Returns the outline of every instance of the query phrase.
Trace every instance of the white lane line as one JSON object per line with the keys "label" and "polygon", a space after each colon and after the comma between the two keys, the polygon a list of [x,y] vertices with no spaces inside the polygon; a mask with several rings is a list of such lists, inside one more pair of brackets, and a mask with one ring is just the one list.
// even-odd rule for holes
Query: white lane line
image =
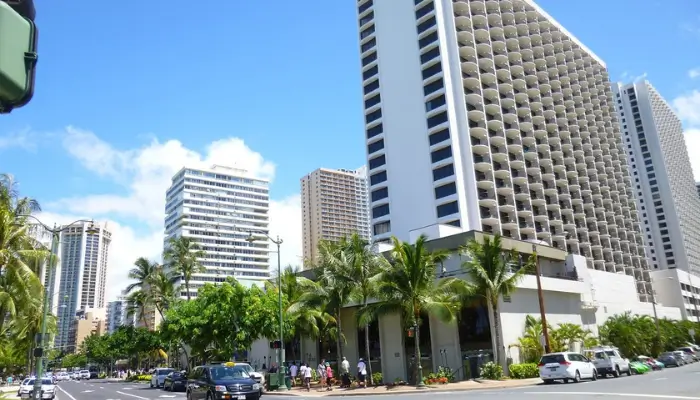
{"label": "white lane line", "polygon": [[627,397],[646,398],[665,399],[688,400],[700,400],[700,397],[665,395],[644,394],[624,393],[598,392],[524,392],[525,394],[544,395],[566,395],[595,396],[599,396],[603,397],[607,396],[612,397]]}
{"label": "white lane line", "polygon": [[150,400],[149,398],[143,397],[136,395],[131,394],[118,391],[115,392],[123,395],[132,397],[144,400]]}
{"label": "white lane line", "polygon": [[70,394],[64,389],[60,387],[57,387],[58,389],[72,400],[78,400]]}
{"label": "white lane line", "polygon": [[101,386],[98,388],[103,389],[105,388]]}
{"label": "white lane line", "polygon": [[669,379],[665,377],[663,378],[659,378],[653,379],[656,381],[665,380]]}

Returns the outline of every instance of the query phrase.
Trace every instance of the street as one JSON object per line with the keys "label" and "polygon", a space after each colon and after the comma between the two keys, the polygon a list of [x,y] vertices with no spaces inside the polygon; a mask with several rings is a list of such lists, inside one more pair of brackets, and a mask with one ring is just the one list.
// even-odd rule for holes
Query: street
{"label": "street", "polygon": [[[581,400],[593,397],[600,398],[659,399],[700,400],[700,362],[688,366],[660,371],[638,376],[602,379],[595,382],[585,382],[578,384],[567,384],[539,385],[515,389],[454,392],[434,390],[410,393],[387,395],[387,398],[402,399],[428,399],[439,394],[441,399],[460,400],[491,400],[498,396],[498,400],[545,399],[563,395],[568,400]],[[151,389],[147,385],[118,382],[92,381],[60,383],[59,400],[123,400],[138,399],[143,400],[170,399],[185,400],[185,394],[181,392],[177,393],[166,392],[159,389]],[[264,395],[263,399],[278,400],[294,398],[301,399],[320,398],[313,391],[310,395],[284,396],[269,393]],[[375,399],[380,396],[352,396],[357,400]]]}

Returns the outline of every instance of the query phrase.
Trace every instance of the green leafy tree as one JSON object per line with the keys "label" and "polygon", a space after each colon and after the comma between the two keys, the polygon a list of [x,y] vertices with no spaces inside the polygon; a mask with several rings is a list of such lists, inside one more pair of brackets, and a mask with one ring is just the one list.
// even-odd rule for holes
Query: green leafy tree
{"label": "green leafy tree", "polygon": [[199,260],[205,256],[204,252],[196,241],[190,237],[179,236],[170,239],[164,252],[163,257],[165,263],[171,270],[176,272],[183,277],[187,300],[191,300],[190,292],[190,288],[189,284],[194,274],[204,272],[205,269]]}
{"label": "green leafy tree", "polygon": [[[437,266],[447,259],[447,253],[442,251],[429,251],[426,246],[426,236],[422,235],[412,244],[392,237],[393,245],[387,266],[375,277],[378,302],[368,307],[367,314],[376,315],[399,312],[404,318],[404,325],[414,328],[415,360],[420,361],[420,325],[425,314],[432,316],[444,322],[454,322],[462,305],[462,298],[470,294],[463,280],[451,278],[436,279]],[[417,385],[422,386],[421,367],[419,362]]]}
{"label": "green leafy tree", "polygon": [[[491,311],[491,318],[493,322],[493,330],[496,343],[495,352],[495,358],[500,365],[505,365],[505,355],[503,349],[502,331],[499,304],[500,296],[510,296],[516,289],[518,284],[527,272],[534,269],[534,257],[521,265],[517,251],[503,251],[501,235],[491,238],[485,234],[481,239],[473,238],[460,250],[468,258],[461,266],[467,273],[470,279],[468,284],[471,295],[476,296],[484,300]],[[520,266],[520,268],[513,270],[514,265]]]}

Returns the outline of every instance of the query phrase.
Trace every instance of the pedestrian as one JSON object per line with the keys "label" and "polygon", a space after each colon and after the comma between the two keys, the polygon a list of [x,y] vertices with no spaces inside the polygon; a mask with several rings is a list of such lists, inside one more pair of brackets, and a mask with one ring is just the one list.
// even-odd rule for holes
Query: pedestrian
{"label": "pedestrian", "polygon": [[329,362],[325,362],[326,370],[326,375],[325,373],[327,386],[327,391],[332,391],[333,373],[333,371],[331,367]]}
{"label": "pedestrian", "polygon": [[318,366],[317,367],[317,373],[320,384],[321,389],[325,388],[326,382],[326,374],[325,359],[322,359]]}
{"label": "pedestrian", "polygon": [[304,364],[304,370],[303,372],[304,382],[308,392],[310,392],[310,385],[312,374],[312,370],[310,366],[306,364]]}
{"label": "pedestrian", "polygon": [[360,359],[357,366],[359,386],[364,388],[365,386],[366,388],[366,378],[367,370],[366,365],[362,357]]}
{"label": "pedestrian", "polygon": [[343,359],[340,366],[340,371],[342,382],[341,387],[345,388],[349,388],[350,386],[350,366],[349,362],[346,357],[343,357]]}
{"label": "pedestrian", "polygon": [[298,371],[298,368],[296,364],[296,361],[294,361],[291,366],[289,370],[290,374],[291,382],[292,386],[295,386],[295,383]]}

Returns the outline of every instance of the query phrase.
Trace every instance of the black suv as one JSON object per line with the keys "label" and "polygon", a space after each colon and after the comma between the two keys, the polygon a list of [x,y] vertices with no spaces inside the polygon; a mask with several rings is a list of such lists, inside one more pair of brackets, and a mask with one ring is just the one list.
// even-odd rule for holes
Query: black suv
{"label": "black suv", "polygon": [[248,374],[244,366],[238,366],[234,363],[223,363],[225,364],[206,365],[196,367],[188,376],[187,388],[186,390],[187,400],[259,400],[261,395],[260,384],[256,383]]}

